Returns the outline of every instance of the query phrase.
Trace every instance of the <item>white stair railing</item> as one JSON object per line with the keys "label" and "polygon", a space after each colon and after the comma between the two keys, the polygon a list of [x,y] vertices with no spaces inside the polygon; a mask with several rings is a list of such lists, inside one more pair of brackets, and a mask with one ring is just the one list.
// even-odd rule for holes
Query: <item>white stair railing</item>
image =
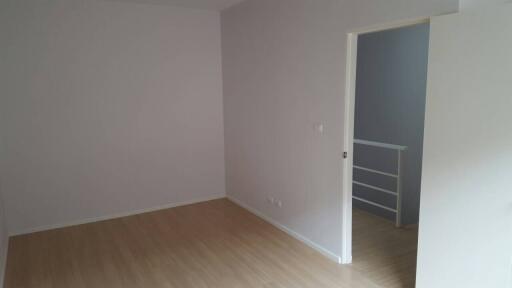
{"label": "white stair railing", "polygon": [[407,146],[396,145],[378,142],[355,139],[353,144],[358,145],[369,146],[384,149],[397,151],[397,170],[396,174],[365,167],[354,165],[353,168],[359,170],[394,178],[396,179],[396,191],[393,191],[372,185],[353,180],[353,184],[367,188],[396,197],[396,209],[359,197],[353,196],[353,199],[391,212],[396,215],[396,226],[400,227],[402,224],[401,214],[402,210],[402,188],[404,155],[408,148]]}

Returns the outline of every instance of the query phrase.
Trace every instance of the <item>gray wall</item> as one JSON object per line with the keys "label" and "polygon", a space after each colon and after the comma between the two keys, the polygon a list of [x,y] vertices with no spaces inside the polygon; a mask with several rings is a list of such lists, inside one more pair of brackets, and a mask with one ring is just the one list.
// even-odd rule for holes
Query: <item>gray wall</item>
{"label": "gray wall", "polygon": [[3,196],[1,192],[1,182],[0,184],[0,287],[3,287],[7,257],[8,243],[8,234],[6,226],[5,212],[4,207],[5,203],[3,199]]}
{"label": "gray wall", "polygon": [[[342,165],[346,58],[346,33],[359,28],[392,21],[458,11],[458,0],[387,0],[248,0],[227,10],[222,13],[223,70],[224,80],[225,136],[227,194],[290,230],[335,257],[341,255],[342,245],[342,206],[351,205],[342,202]],[[284,201],[281,208],[266,202],[268,196]],[[319,123],[324,123],[324,133],[320,134],[314,127]]]}
{"label": "gray wall", "polygon": [[[420,193],[426,89],[429,39],[429,23],[398,29],[361,35],[358,41],[358,55],[355,124],[354,138],[408,146],[409,148],[405,153],[403,189],[403,224],[418,223]],[[396,152],[379,149],[369,149],[363,146],[355,145],[354,164],[396,173]],[[391,178],[365,172],[355,169],[354,176],[355,180],[396,191],[396,182]],[[386,205],[395,207],[396,198],[355,184],[353,194]],[[355,200],[353,205],[389,218],[393,220],[396,215]]]}
{"label": "gray wall", "polygon": [[[5,276],[7,259],[8,245],[9,237],[7,229],[5,213],[5,203],[2,191],[2,183],[0,180],[0,287],[4,287],[3,285]],[[3,140],[0,136],[0,146]]]}
{"label": "gray wall", "polygon": [[0,175],[10,233],[19,233],[85,221],[171,205],[225,196],[220,25],[220,13],[159,5],[149,5],[119,2],[59,0],[5,0],[0,2],[0,133],[4,141],[0,147]]}
{"label": "gray wall", "polygon": [[463,10],[479,8],[486,6],[499,4],[512,2],[512,1],[508,0],[460,0],[460,9]]}

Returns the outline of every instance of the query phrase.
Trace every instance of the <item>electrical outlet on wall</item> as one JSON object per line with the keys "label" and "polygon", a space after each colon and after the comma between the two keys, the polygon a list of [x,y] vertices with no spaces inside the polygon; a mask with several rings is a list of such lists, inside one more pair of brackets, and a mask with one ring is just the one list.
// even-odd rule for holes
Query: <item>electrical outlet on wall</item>
{"label": "electrical outlet on wall", "polygon": [[274,206],[281,208],[283,205],[282,201],[273,197],[269,196],[266,198],[266,202]]}

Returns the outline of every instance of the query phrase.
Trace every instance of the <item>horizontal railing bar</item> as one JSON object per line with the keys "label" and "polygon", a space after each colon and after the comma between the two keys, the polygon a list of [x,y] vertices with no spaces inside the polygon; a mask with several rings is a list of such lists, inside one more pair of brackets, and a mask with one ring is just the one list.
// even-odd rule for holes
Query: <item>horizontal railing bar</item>
{"label": "horizontal railing bar", "polygon": [[352,166],[356,169],[365,171],[380,174],[386,176],[397,178],[398,178],[398,175],[381,171],[372,169],[359,166],[354,165]]}
{"label": "horizontal railing bar", "polygon": [[391,144],[378,142],[365,140],[355,139],[354,138],[354,143],[357,144],[363,145],[376,147],[389,149],[402,151],[408,149],[408,147],[406,146]]}
{"label": "horizontal railing bar", "polygon": [[378,207],[385,210],[390,211],[394,213],[397,213],[397,210],[395,209],[390,208],[374,202],[367,200],[354,196],[353,195],[353,199],[363,202],[370,205]]}
{"label": "horizontal railing bar", "polygon": [[385,189],[371,185],[363,183],[357,181],[353,181],[354,184],[365,187],[379,191],[385,193],[395,196],[397,196],[397,194],[396,192]]}

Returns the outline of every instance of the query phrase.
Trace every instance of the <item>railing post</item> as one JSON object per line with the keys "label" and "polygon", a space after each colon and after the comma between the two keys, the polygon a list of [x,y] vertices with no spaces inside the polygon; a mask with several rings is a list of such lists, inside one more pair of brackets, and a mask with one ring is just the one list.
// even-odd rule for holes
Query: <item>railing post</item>
{"label": "railing post", "polygon": [[397,228],[402,226],[402,189],[403,175],[404,159],[404,155],[403,150],[398,150],[398,154],[397,175],[398,175],[397,180],[397,199],[396,226]]}

